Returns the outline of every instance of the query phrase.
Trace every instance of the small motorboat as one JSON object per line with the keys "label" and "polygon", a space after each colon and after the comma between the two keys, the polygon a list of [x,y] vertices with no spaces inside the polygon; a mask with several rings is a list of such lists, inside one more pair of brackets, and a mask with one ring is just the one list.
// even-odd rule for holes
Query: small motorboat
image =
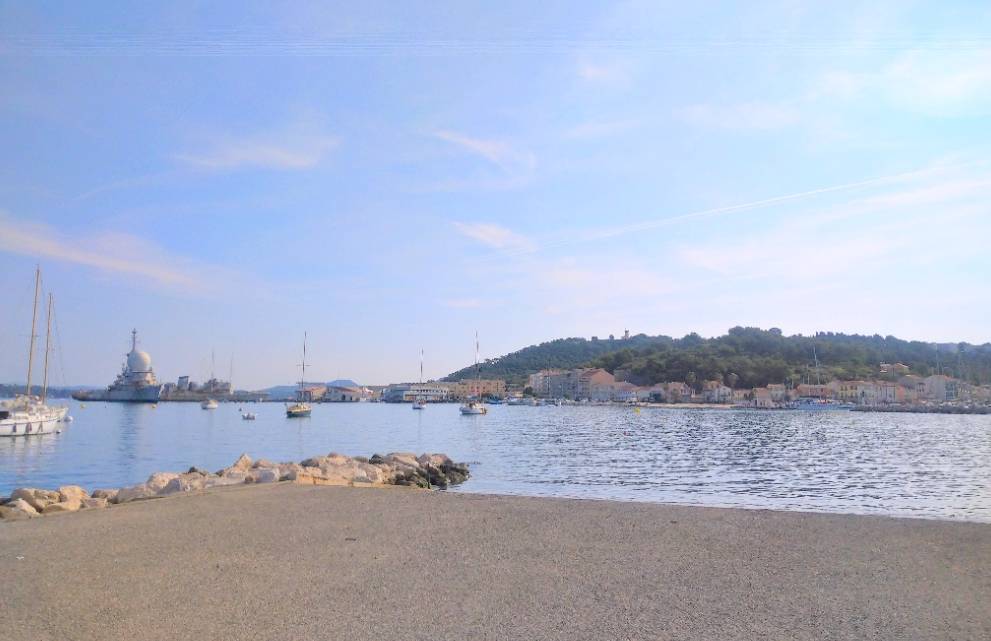
{"label": "small motorboat", "polygon": [[253,413],[249,412],[245,412],[240,416],[244,420],[256,420],[256,415]]}
{"label": "small motorboat", "polygon": [[216,409],[220,406],[217,400],[211,399],[206,399],[200,403],[202,409],[207,410],[212,410]]}
{"label": "small motorboat", "polygon": [[412,409],[415,410],[423,410],[426,408],[426,404],[424,401],[417,399],[419,400],[414,401],[412,405]]}

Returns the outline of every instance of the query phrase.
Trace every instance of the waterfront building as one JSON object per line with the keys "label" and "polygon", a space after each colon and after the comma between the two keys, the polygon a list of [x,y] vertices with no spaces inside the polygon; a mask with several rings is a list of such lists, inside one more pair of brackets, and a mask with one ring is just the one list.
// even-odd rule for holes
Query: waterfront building
{"label": "waterfront building", "polygon": [[796,388],[796,392],[799,398],[814,398],[825,399],[833,397],[833,390],[826,384],[799,384]]}
{"label": "waterfront building", "polygon": [[363,387],[343,386],[328,386],[327,391],[322,400],[325,402],[359,402],[367,400],[371,397],[371,391]]}
{"label": "waterfront building", "polygon": [[447,383],[448,396],[453,399],[460,400],[471,398],[479,398],[485,396],[503,397],[506,393],[506,384],[504,380],[500,379],[466,379],[452,383]]}
{"label": "waterfront building", "polygon": [[667,401],[673,403],[687,402],[692,401],[693,391],[685,382],[669,382],[665,384],[666,398]]}
{"label": "waterfront building", "polygon": [[327,393],[328,389],[326,385],[307,385],[296,391],[296,400],[304,403],[309,402],[317,402],[322,400]]}
{"label": "waterfront building", "polygon": [[393,403],[412,402],[418,398],[426,402],[440,402],[452,400],[450,383],[425,383],[411,384],[406,383],[390,385],[381,391],[381,401]]}
{"label": "waterfront building", "polygon": [[733,390],[718,380],[710,380],[703,384],[702,398],[703,402],[710,403],[726,403],[732,401],[733,397]]}
{"label": "waterfront building", "polygon": [[752,396],[754,407],[762,409],[770,409],[776,407],[776,403],[773,399],[771,391],[768,387],[761,387],[752,389]]}
{"label": "waterfront building", "polygon": [[940,374],[927,377],[924,380],[925,398],[930,401],[939,402],[953,401],[958,399],[958,388],[957,381],[949,376]]}

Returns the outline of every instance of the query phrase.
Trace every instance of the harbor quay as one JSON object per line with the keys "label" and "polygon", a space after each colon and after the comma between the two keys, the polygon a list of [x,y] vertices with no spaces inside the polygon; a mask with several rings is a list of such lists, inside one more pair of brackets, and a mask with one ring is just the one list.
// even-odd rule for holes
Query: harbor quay
{"label": "harbor quay", "polygon": [[411,639],[576,639],[783,640],[926,639],[983,640],[991,637],[991,587],[986,570],[991,564],[991,525],[973,523],[579,500],[270,483],[246,485],[0,525],[0,572],[5,577],[3,636],[8,641],[202,639],[380,639],[398,635]]}

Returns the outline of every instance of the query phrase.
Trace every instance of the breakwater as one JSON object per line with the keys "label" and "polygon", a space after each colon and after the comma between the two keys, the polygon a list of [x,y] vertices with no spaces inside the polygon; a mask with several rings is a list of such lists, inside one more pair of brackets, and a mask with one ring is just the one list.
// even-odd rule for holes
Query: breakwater
{"label": "breakwater", "polygon": [[271,483],[285,481],[303,485],[372,486],[408,486],[429,489],[434,487],[443,488],[464,482],[470,474],[467,465],[455,463],[444,454],[391,453],[383,456],[377,454],[369,458],[344,456],[336,452],[323,456],[311,457],[300,462],[276,463],[263,459],[256,461],[244,453],[230,466],[213,473],[193,467],[184,473],[154,472],[144,483],[113,489],[96,489],[90,492],[77,485],[62,486],[55,490],[25,487],[16,489],[9,498],[0,500],[0,519],[20,519],[55,513],[104,508],[110,505],[157,498],[227,486]]}

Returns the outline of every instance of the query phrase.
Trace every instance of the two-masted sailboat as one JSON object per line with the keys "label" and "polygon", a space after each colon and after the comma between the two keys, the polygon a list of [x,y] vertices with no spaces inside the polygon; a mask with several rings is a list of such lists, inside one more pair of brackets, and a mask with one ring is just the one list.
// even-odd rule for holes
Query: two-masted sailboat
{"label": "two-masted sailboat", "polygon": [[40,396],[31,395],[32,387],[33,361],[36,336],[37,315],[41,276],[40,266],[36,270],[35,287],[31,331],[29,342],[28,367],[25,394],[0,403],[0,436],[16,436],[51,433],[57,431],[59,423],[69,420],[67,416],[68,408],[63,406],[51,406],[47,404],[48,370],[51,336],[51,328],[53,308],[53,295],[49,292],[48,303],[43,382]]}
{"label": "two-masted sailboat", "polygon": [[482,415],[487,414],[487,409],[482,402],[481,395],[480,375],[479,364],[479,347],[478,334],[476,331],[475,371],[476,369],[476,386],[477,398],[470,395],[465,404],[460,407],[460,411],[462,415]]}
{"label": "two-masted sailboat", "polygon": [[295,403],[286,406],[286,414],[288,418],[295,418],[310,417],[312,410],[311,406],[305,401],[305,386],[304,382],[305,378],[306,352],[306,334],[304,331],[303,351],[301,369],[301,376],[299,384],[298,399]]}

